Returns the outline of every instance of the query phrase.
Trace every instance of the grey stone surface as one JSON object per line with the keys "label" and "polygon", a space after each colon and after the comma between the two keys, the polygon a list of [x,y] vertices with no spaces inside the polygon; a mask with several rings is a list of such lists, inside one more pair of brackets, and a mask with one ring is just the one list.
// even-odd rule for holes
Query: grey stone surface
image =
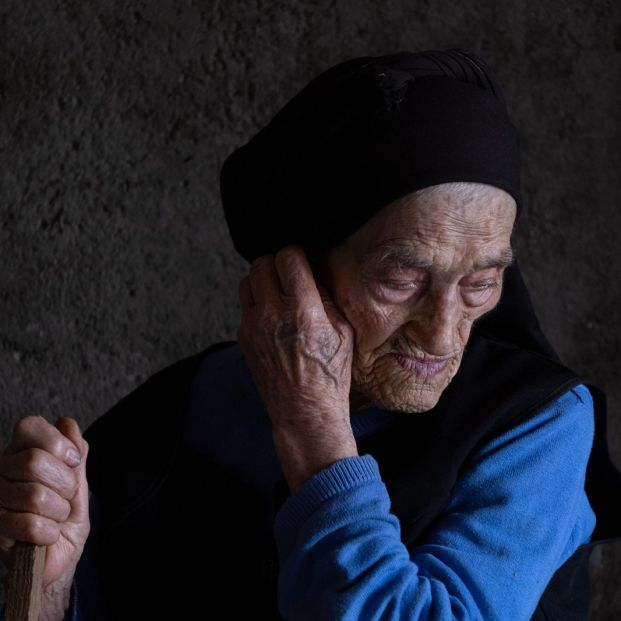
{"label": "grey stone surface", "polygon": [[[566,362],[609,392],[610,444],[617,464],[621,464],[621,353],[621,269],[616,248],[620,226],[621,5],[613,0],[480,2],[394,0],[232,1],[212,0],[1,0],[0,5],[0,381],[0,441],[6,443],[17,418],[38,413],[53,422],[59,415],[75,416],[83,428],[157,370],[218,340],[234,338],[238,319],[237,284],[246,267],[231,246],[219,202],[218,171],[228,152],[245,141],[289,98],[319,71],[350,56],[460,46],[481,54],[497,72],[522,141],[525,211],[515,242],[544,329]],[[593,558],[594,620],[621,619],[621,548],[605,544]]]}

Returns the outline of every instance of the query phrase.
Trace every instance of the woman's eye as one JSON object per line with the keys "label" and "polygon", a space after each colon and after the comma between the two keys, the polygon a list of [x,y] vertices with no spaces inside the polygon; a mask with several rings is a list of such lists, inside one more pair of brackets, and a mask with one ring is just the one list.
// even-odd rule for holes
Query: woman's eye
{"label": "woman's eye", "polygon": [[411,296],[420,294],[424,287],[424,282],[408,280],[379,279],[373,285],[373,289],[379,298],[390,302],[401,302],[410,299]]}
{"label": "woman's eye", "polygon": [[469,289],[480,291],[492,289],[498,286],[498,283],[495,281],[482,281],[484,282],[479,282],[468,286]]}
{"label": "woman's eye", "polygon": [[462,289],[464,297],[467,303],[474,306],[485,304],[489,299],[494,291],[500,286],[498,282],[494,280],[495,281],[482,281],[463,286]]}
{"label": "woman's eye", "polygon": [[413,281],[396,281],[388,280],[381,283],[388,288],[399,290],[411,290],[420,287],[420,283]]}

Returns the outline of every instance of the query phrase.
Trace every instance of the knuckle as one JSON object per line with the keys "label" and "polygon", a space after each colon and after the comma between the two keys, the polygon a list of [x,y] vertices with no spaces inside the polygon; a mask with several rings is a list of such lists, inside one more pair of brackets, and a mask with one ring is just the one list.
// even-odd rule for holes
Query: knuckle
{"label": "knuckle", "polygon": [[296,325],[305,330],[314,332],[317,328],[317,326],[321,326],[321,313],[315,307],[309,306],[302,306],[296,309],[295,320]]}
{"label": "knuckle", "polygon": [[39,512],[49,504],[50,498],[50,493],[46,487],[37,483],[35,483],[30,486],[29,492],[26,497],[26,510],[33,512]]}
{"label": "knuckle", "polygon": [[33,514],[31,514],[24,519],[23,529],[24,537],[31,542],[36,542],[40,541],[42,535],[44,535],[46,530],[46,525],[41,518]]}
{"label": "knuckle", "polygon": [[49,545],[55,543],[58,539],[60,535],[60,530],[58,524],[51,520],[32,514],[31,513],[24,526],[24,540],[41,545]]}
{"label": "knuckle", "polygon": [[40,428],[42,423],[46,422],[42,416],[34,415],[30,415],[21,418],[16,422],[14,430],[14,435],[29,435],[33,432]]}
{"label": "knuckle", "polygon": [[44,465],[45,459],[45,455],[43,451],[37,448],[31,448],[23,450],[23,464],[26,471],[30,473],[38,473]]}
{"label": "knuckle", "polygon": [[280,250],[276,256],[275,261],[282,267],[288,270],[293,270],[297,269],[298,263],[298,253],[293,247],[289,246]]}

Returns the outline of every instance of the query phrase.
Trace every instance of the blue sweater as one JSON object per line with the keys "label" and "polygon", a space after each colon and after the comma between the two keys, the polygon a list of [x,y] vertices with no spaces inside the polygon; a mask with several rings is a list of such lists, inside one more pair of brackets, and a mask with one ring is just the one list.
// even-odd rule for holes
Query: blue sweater
{"label": "blue sweater", "polygon": [[[317,473],[286,501],[275,516],[274,531],[280,559],[279,606],[284,619],[342,619],[431,621],[466,620],[528,621],[553,573],[579,546],[590,541],[596,521],[584,490],[585,472],[594,434],[593,403],[588,389],[581,385],[567,392],[535,416],[495,438],[470,459],[445,511],[418,546],[408,550],[400,539],[399,521],[390,512],[390,499],[374,458],[370,454],[343,459]],[[269,490],[282,475],[273,446],[270,423],[237,345],[206,358],[195,378],[186,428],[186,441],[259,489]],[[87,585],[88,567],[82,567],[74,581],[67,620],[84,621],[90,618],[92,585]],[[353,432],[357,440],[389,423],[400,414],[370,407],[351,416]],[[91,520],[96,531],[97,506],[91,506]]]}
{"label": "blue sweater", "polygon": [[279,605],[285,619],[344,619],[385,620],[407,619],[411,621],[488,620],[528,621],[552,574],[580,545],[589,541],[595,525],[595,517],[584,492],[584,476],[593,430],[590,394],[584,385],[568,392],[536,417],[500,437],[480,451],[455,490],[448,508],[422,543],[409,551],[400,540],[398,520],[390,513],[390,500],[374,459],[369,455],[344,459],[319,472],[285,503],[276,518],[275,530],[282,566],[279,584]]}

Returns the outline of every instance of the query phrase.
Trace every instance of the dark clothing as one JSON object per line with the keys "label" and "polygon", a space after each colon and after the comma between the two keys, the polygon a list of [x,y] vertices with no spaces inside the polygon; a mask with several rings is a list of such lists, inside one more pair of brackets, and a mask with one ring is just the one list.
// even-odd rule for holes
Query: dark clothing
{"label": "dark clothing", "polygon": [[[202,618],[214,601],[222,602],[232,619],[253,616],[278,619],[275,595],[278,560],[270,519],[289,495],[284,478],[268,497],[225,470],[205,460],[183,442],[183,425],[191,382],[206,351],[173,364],[151,378],[92,425],[84,434],[91,447],[87,467],[90,486],[101,512],[83,564],[94,566],[102,601],[111,616],[86,616],[85,619],[164,618]],[[474,335],[460,369],[435,409],[421,415],[403,415],[396,424],[366,438],[358,449],[376,457],[392,501],[392,510],[402,523],[403,542],[414,546],[443,511],[468,456],[480,445],[527,418],[580,380],[565,368],[542,357]],[[605,517],[610,508],[600,503],[605,484],[621,485],[602,476],[601,464],[610,466],[607,456],[599,453],[591,458],[586,488],[599,522],[591,545],[583,547],[557,572],[542,598],[535,618],[546,610],[564,610],[572,599],[571,613],[563,612],[563,620],[585,619],[588,594],[586,563],[590,547],[603,538],[619,536],[619,532],[605,529],[620,524],[619,515]],[[475,381],[484,385],[477,398],[463,399],[464,387]],[[602,409],[596,412],[596,446],[601,449]],[[494,386],[498,375],[520,378],[519,382],[502,381],[495,389],[485,390],[486,381]],[[618,476],[611,468],[605,473]]]}

